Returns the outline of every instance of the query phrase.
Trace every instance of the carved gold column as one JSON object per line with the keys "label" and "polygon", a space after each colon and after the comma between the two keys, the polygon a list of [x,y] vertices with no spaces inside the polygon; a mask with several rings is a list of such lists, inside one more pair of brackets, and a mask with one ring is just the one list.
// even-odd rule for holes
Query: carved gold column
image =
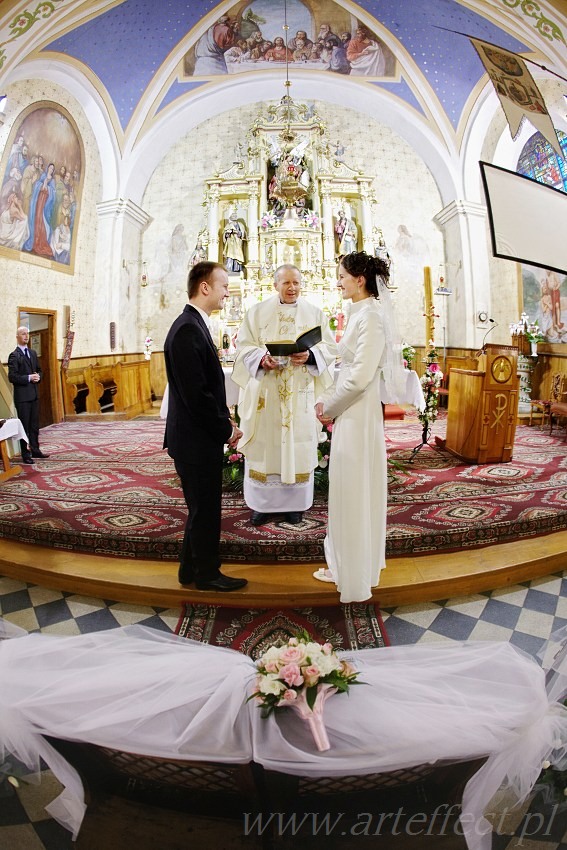
{"label": "carved gold column", "polygon": [[248,213],[247,217],[248,239],[248,263],[257,265],[259,258],[258,233],[259,207],[259,194],[257,185],[249,185],[248,192]]}
{"label": "carved gold column", "polygon": [[374,250],[372,236],[372,224],[370,206],[368,191],[370,181],[359,181],[359,188],[361,203],[361,224],[363,248],[366,252],[372,255]]}
{"label": "carved gold column", "polygon": [[219,208],[220,188],[218,184],[214,184],[210,188],[207,194],[208,206],[208,226],[209,234],[208,259],[215,262],[222,262],[222,257],[219,252]]}

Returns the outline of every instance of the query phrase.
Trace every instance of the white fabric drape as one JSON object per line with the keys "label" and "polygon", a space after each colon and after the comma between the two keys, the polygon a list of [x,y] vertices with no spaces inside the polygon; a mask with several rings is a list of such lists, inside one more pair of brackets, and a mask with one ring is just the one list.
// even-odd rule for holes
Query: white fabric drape
{"label": "white fabric drape", "polygon": [[37,773],[42,757],[66,788],[48,811],[76,835],[84,812],[82,789],[75,771],[42,739],[44,734],[155,756],[244,763],[252,759],[270,769],[308,776],[375,773],[443,759],[460,760],[489,755],[488,761],[468,783],[463,800],[464,828],[470,850],[489,850],[491,840],[482,816],[495,790],[504,782],[516,789],[520,798],[526,796],[544,761],[553,752],[565,755],[567,736],[567,710],[547,697],[544,672],[535,661],[509,644],[487,642],[397,647],[348,653],[366,686],[354,686],[348,696],[333,696],[325,705],[325,719],[332,749],[318,753],[308,732],[294,714],[283,712],[264,721],[254,701],[246,702],[254,677],[254,662],[237,652],[198,643],[137,626],[72,637],[28,634],[0,621],[0,636],[13,638],[0,642],[0,758],[10,752]]}

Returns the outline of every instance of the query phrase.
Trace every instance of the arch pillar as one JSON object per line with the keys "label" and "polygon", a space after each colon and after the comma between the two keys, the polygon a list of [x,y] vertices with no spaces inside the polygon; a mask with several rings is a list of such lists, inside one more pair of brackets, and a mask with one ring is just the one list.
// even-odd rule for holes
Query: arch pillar
{"label": "arch pillar", "polygon": [[450,202],[433,219],[444,235],[447,286],[454,291],[448,302],[448,345],[463,348],[476,348],[479,344],[487,326],[478,322],[477,315],[480,310],[491,310],[490,287],[490,274],[486,235],[487,213],[484,205],[467,201],[459,200]]}
{"label": "arch pillar", "polygon": [[102,354],[110,351],[109,325],[112,320],[116,323],[116,352],[140,350],[140,343],[137,318],[142,274],[141,235],[153,218],[129,199],[118,198],[97,204],[98,225],[93,304],[93,314],[95,318],[92,350]]}

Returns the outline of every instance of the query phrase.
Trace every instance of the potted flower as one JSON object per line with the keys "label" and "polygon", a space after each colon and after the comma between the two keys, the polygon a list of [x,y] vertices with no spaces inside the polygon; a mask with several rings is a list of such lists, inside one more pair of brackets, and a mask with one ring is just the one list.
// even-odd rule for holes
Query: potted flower
{"label": "potted flower", "polygon": [[537,343],[545,341],[545,335],[541,333],[537,321],[536,322],[527,326],[524,331],[524,335],[530,344],[531,348],[531,356],[537,356]]}

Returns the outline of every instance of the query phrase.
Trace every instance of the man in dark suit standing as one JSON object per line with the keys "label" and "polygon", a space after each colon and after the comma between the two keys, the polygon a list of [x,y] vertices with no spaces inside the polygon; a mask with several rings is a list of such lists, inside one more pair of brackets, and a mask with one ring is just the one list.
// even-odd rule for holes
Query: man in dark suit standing
{"label": "man in dark suit standing", "polygon": [[8,379],[14,386],[14,402],[18,416],[28,437],[29,444],[24,440],[20,440],[22,459],[24,464],[34,464],[34,458],[48,458],[47,454],[42,453],[39,447],[39,397],[38,386],[42,375],[36,352],[28,347],[29,331],[27,327],[21,325],[16,332],[17,347],[10,353],[8,361]]}
{"label": "man in dark suit standing", "polygon": [[188,509],[188,516],[180,558],[179,581],[183,586],[195,581],[197,589],[226,592],[242,589],[248,580],[223,575],[220,571],[219,547],[221,530],[222,472],[224,444],[235,447],[242,433],[231,419],[226,402],[224,375],[210,332],[209,317],[213,311],[222,309],[228,294],[228,276],[222,265],[204,260],[191,268],[188,279],[188,303],[171,327],[164,345],[165,362],[169,388],[169,395],[164,444],[174,461]]}

